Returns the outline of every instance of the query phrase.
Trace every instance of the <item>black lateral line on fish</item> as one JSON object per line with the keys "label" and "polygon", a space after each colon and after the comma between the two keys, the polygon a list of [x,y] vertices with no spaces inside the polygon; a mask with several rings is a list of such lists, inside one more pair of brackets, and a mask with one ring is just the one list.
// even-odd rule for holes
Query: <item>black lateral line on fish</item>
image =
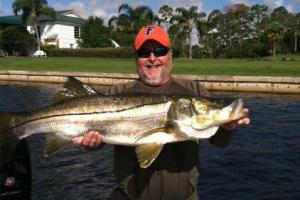
{"label": "black lateral line on fish", "polygon": [[134,107],[124,109],[115,111],[96,112],[93,112],[77,113],[59,114],[55,115],[51,115],[39,118],[32,119],[27,121],[25,121],[12,127],[6,130],[9,131],[13,129],[17,128],[27,123],[28,123],[40,120],[52,118],[64,116],[86,115],[97,114],[113,113],[117,113],[125,111],[132,109],[139,108],[146,106],[153,105],[153,106],[156,105],[162,104],[167,102],[168,101],[163,101],[165,102],[162,102],[154,104],[148,103],[150,104],[145,104]]}

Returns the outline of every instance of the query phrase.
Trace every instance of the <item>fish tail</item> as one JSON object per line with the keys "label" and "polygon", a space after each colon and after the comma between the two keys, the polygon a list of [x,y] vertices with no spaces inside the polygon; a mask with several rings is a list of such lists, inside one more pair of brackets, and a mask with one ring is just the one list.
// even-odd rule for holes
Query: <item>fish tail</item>
{"label": "fish tail", "polygon": [[0,113],[0,166],[1,166],[8,162],[12,155],[19,141],[18,137],[17,136],[14,132],[13,130],[14,126],[13,124],[14,118],[14,114],[10,113]]}

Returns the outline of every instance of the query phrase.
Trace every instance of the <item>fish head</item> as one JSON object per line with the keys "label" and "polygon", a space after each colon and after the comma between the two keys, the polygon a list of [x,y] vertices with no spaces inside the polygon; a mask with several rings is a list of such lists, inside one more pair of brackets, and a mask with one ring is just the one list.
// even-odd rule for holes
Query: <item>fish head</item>
{"label": "fish head", "polygon": [[206,129],[213,126],[219,126],[225,123],[244,117],[244,115],[242,111],[243,106],[243,102],[242,99],[237,99],[233,101],[230,105],[226,106],[225,107],[223,102],[210,101],[206,99],[200,98],[193,98],[191,101],[192,113],[191,122],[191,126],[193,129],[200,130]]}

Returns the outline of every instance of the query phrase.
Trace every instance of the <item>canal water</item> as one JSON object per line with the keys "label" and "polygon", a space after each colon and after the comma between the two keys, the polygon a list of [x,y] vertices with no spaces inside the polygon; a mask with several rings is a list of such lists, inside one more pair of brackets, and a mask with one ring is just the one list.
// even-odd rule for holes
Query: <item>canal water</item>
{"label": "canal water", "polygon": [[[300,95],[284,95],[253,93],[240,93],[212,92],[219,97],[226,97],[243,98],[250,111],[251,124],[247,127],[243,127],[234,133],[231,144],[225,148],[217,148],[206,141],[202,142],[199,149],[200,153],[200,174],[198,188],[200,198],[206,200],[248,200],[266,199],[295,200],[300,199],[300,101]],[[32,200],[50,200],[63,199],[67,200],[98,199],[106,199],[117,185],[113,175],[112,152],[112,146],[108,145],[98,151],[90,151],[77,147],[69,147],[46,159],[41,155],[45,144],[45,139],[43,135],[36,135],[27,139],[31,150],[33,180]],[[48,84],[17,84],[0,83],[0,111],[29,111],[50,104],[52,96],[59,90],[60,85]]]}

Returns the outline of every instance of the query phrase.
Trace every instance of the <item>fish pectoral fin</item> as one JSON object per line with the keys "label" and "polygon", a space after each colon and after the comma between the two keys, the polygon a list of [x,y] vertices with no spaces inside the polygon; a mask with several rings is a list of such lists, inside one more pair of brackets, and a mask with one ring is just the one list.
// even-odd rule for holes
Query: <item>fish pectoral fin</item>
{"label": "fish pectoral fin", "polygon": [[146,168],[152,164],[153,162],[158,156],[162,149],[164,145],[162,144],[150,143],[152,144],[148,144],[137,146],[135,150],[138,161],[141,168]]}
{"label": "fish pectoral fin", "polygon": [[145,132],[140,135],[135,137],[136,138],[135,143],[136,143],[140,140],[150,135],[155,133],[162,132],[168,133],[168,129],[165,127],[160,127],[158,128],[152,129]]}
{"label": "fish pectoral fin", "polygon": [[68,138],[60,136],[62,134],[56,133],[55,134],[51,134],[47,135],[47,146],[45,148],[43,153],[44,157],[49,157],[47,156],[51,155],[62,148],[72,143],[72,141]]}

